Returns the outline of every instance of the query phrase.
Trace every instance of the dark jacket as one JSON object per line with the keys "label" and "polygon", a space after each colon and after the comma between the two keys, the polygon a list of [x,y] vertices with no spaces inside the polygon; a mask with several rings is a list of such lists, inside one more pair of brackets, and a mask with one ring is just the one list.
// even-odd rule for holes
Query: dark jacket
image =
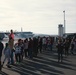
{"label": "dark jacket", "polygon": [[62,52],[63,50],[63,44],[61,43],[59,44],[57,44],[57,48],[58,52]]}
{"label": "dark jacket", "polygon": [[2,55],[2,51],[4,47],[2,42],[0,42],[0,58]]}

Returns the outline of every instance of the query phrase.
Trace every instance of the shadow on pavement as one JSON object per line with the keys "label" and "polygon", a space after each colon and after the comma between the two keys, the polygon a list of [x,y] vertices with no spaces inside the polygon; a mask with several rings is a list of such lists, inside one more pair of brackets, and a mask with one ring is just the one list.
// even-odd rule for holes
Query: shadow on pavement
{"label": "shadow on pavement", "polygon": [[[75,67],[76,65],[68,63],[68,59],[67,62],[58,63],[57,60],[57,55],[52,55],[54,54],[50,53],[52,51],[44,51],[44,53],[40,54],[42,55],[35,58],[35,56],[32,60],[27,58],[22,61],[22,62],[18,64],[12,65],[12,68],[11,69],[7,68],[4,69],[7,69],[17,72],[21,75],[62,75],[63,74],[64,75],[64,73],[56,68],[59,68],[68,69],[76,71],[76,70],[71,67],[71,66]],[[1,74],[4,75],[8,75],[6,74]]]}
{"label": "shadow on pavement", "polygon": [[0,71],[0,75],[9,75],[5,73],[6,72]]}

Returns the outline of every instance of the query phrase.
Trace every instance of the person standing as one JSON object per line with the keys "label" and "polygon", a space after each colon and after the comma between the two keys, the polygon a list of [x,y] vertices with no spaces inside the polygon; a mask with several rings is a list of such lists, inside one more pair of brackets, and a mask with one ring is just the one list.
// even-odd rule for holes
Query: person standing
{"label": "person standing", "polygon": [[11,57],[11,64],[13,65],[14,64],[13,53],[14,41],[14,35],[13,30],[9,31],[11,32],[9,36],[9,42],[8,42],[10,50],[11,50],[10,59]]}
{"label": "person standing", "polygon": [[74,54],[74,39],[72,39],[71,42],[70,47],[71,47],[70,51],[71,49],[71,54]]}
{"label": "person standing", "polygon": [[63,44],[61,40],[58,40],[58,43],[56,47],[57,47],[58,57],[58,62],[62,61],[60,62],[62,62],[63,56],[62,57],[63,51]]}
{"label": "person standing", "polygon": [[45,36],[42,38],[42,40],[43,50],[46,50],[47,44],[47,40]]}
{"label": "person standing", "polygon": [[42,53],[42,38],[40,38],[42,37],[38,38],[38,48],[40,53]]}
{"label": "person standing", "polygon": [[28,55],[31,60],[33,57],[33,41],[30,37],[29,39],[28,46]]}
{"label": "person standing", "polygon": [[24,41],[24,50],[25,58],[28,57],[28,41],[27,37]]}
{"label": "person standing", "polygon": [[4,58],[2,66],[3,66],[7,58],[7,65],[5,65],[9,68],[11,68],[10,63],[10,50],[7,42],[5,45],[4,52],[5,58]]}
{"label": "person standing", "polygon": [[18,43],[16,43],[14,47],[15,47],[15,55],[16,63],[20,63],[21,61],[21,39],[18,39]]}
{"label": "person standing", "polygon": [[36,57],[37,57],[38,51],[38,39],[34,37],[33,40],[33,56]]}
{"label": "person standing", "polygon": [[0,41],[0,72],[2,67],[1,63],[2,51],[4,47],[3,43]]}
{"label": "person standing", "polygon": [[68,39],[65,39],[64,45],[65,55],[66,56],[67,55],[68,56],[69,55],[69,51],[70,43]]}
{"label": "person standing", "polygon": [[74,46],[74,52],[76,55],[76,39],[75,37]]}

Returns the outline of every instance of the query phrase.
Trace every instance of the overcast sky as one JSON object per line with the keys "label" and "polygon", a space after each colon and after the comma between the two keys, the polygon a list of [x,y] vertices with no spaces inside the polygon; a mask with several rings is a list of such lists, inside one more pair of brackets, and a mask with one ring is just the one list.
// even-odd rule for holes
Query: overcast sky
{"label": "overcast sky", "polygon": [[24,32],[25,31],[31,31],[35,33],[51,34],[58,34],[58,24],[63,24],[64,22],[64,15],[63,11],[65,10],[66,27],[66,32],[76,32],[76,0],[0,0],[0,31],[4,31],[12,29],[15,30],[20,31],[22,26]]}

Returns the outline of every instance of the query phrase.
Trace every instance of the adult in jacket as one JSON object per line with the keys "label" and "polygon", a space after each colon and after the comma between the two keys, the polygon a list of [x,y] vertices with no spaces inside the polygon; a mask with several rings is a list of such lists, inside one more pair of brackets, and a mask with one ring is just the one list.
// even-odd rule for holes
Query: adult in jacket
{"label": "adult in jacket", "polygon": [[0,41],[0,71],[2,66],[1,63],[2,51],[4,47],[3,43]]}

